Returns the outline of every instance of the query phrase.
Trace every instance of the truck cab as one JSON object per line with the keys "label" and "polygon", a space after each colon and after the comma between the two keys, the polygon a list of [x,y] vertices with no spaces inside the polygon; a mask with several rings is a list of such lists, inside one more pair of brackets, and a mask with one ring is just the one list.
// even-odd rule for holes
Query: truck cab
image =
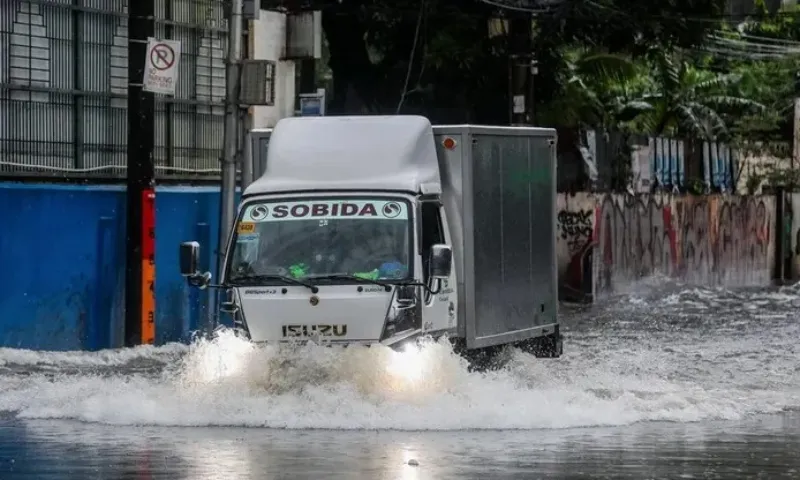
{"label": "truck cab", "polygon": [[[488,347],[559,333],[554,311],[547,317],[529,299],[513,308],[509,319],[478,321],[476,316],[483,310],[467,297],[476,287],[474,232],[464,230],[474,225],[464,191],[470,186],[454,178],[463,170],[453,166],[457,134],[439,142],[428,119],[416,116],[360,116],[356,117],[311,117],[282,119],[271,133],[262,174],[244,191],[227,249],[220,284],[226,298],[222,305],[234,318],[235,324],[254,342],[278,343],[311,341],[328,344],[380,344],[396,347],[423,336],[461,338],[469,349]],[[198,243],[186,242],[181,245],[181,272],[193,286],[211,286],[210,274],[197,272]],[[544,258],[553,247],[552,263],[544,263],[545,274],[555,273],[554,225],[552,244],[547,243]],[[529,280],[523,276],[523,284],[515,284],[512,294],[525,298]]]}

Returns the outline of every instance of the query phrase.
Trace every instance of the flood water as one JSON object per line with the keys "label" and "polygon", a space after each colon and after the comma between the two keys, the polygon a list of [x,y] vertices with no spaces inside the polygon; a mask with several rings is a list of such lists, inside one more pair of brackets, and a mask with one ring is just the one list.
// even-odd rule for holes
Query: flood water
{"label": "flood water", "polygon": [[587,308],[563,308],[566,330],[565,355],[559,359],[538,359],[513,351],[504,370],[482,374],[470,372],[445,344],[431,344],[400,354],[382,348],[340,350],[310,346],[293,350],[259,349],[223,331],[212,341],[91,353],[51,353],[0,349],[0,479],[254,479],[639,478],[800,478],[800,287],[738,290],[691,288],[651,282]]}

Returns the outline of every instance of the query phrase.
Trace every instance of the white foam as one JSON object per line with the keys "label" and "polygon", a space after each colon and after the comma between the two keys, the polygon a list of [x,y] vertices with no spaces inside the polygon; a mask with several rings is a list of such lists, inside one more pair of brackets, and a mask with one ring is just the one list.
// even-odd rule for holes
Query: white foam
{"label": "white foam", "polygon": [[71,351],[67,352],[41,351],[7,348],[0,348],[0,367],[8,365],[25,366],[88,367],[111,367],[124,365],[137,360],[157,358],[185,353],[189,347],[182,344],[169,344],[161,347],[156,347],[149,345],[144,345],[126,349],[108,350],[93,352]]}

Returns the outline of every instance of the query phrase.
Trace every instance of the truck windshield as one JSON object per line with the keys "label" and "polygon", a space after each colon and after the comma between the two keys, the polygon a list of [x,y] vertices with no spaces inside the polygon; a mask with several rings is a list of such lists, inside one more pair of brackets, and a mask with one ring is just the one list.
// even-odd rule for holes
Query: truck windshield
{"label": "truck windshield", "polygon": [[371,280],[405,280],[412,274],[412,226],[409,213],[409,204],[405,200],[369,199],[318,199],[264,202],[247,205],[237,224],[228,279],[233,284],[263,278],[258,284],[280,284],[267,276],[279,275],[296,279],[315,278],[314,283],[322,282],[345,283],[354,281],[345,276],[353,276]]}

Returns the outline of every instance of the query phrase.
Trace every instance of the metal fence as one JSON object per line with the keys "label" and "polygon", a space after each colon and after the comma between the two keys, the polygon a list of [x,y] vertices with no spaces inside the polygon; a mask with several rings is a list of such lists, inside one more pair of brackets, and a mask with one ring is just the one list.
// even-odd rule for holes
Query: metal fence
{"label": "metal fence", "polygon": [[[687,165],[690,161],[686,140],[670,138],[658,137],[649,139],[646,149],[650,165],[649,180],[659,187],[668,189],[684,187],[687,183]],[[738,160],[738,153],[728,145],[720,142],[698,142],[695,162],[700,162],[701,179],[708,188],[713,191],[732,192],[735,188],[735,180],[737,176]]]}
{"label": "metal fence", "polygon": [[[559,191],[576,191],[589,189],[621,191],[632,189],[638,192],[658,190],[680,191],[698,187],[709,192],[735,192],[744,163],[748,158],[746,154],[722,142],[716,142],[636,135],[591,130],[559,129]],[[590,178],[591,169],[596,171],[596,179],[593,183]]]}
{"label": "metal fence", "polygon": [[[0,176],[94,177],[111,178],[124,176],[127,162],[128,2],[138,0],[0,0]],[[216,178],[219,174],[219,161],[223,139],[226,37],[227,24],[223,10],[224,0],[156,0],[155,37],[182,41],[176,97],[155,96],[155,159],[157,178]]]}

